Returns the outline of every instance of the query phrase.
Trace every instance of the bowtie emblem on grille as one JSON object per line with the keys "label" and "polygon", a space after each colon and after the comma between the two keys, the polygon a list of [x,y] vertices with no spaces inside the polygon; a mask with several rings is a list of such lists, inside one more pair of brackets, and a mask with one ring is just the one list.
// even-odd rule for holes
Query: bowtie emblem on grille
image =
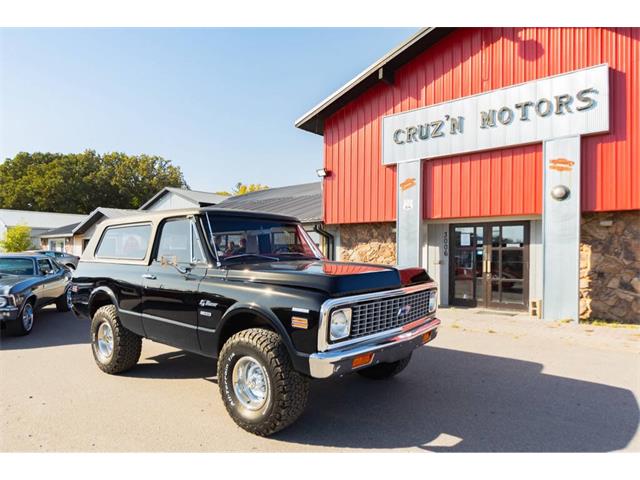
{"label": "bowtie emblem on grille", "polygon": [[408,304],[404,305],[398,310],[397,317],[399,319],[409,314],[412,308],[411,304]]}

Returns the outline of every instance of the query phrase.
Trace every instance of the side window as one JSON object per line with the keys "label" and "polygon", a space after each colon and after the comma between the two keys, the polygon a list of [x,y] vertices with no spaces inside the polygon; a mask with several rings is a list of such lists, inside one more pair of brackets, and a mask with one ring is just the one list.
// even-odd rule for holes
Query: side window
{"label": "side window", "polygon": [[38,259],[38,269],[39,267],[40,274],[44,275],[49,274],[53,272],[53,268],[51,264],[48,259]]}
{"label": "side window", "polygon": [[192,247],[193,248],[192,257],[192,261],[195,263],[206,263],[206,258],[204,254],[203,246],[201,242],[201,239],[196,226],[192,221],[191,223]]}
{"label": "side window", "polygon": [[160,233],[160,239],[155,259],[159,261],[163,256],[169,258],[175,257],[178,263],[191,263],[190,246],[191,224],[190,220],[183,218],[184,219],[168,220],[162,225]]}
{"label": "side window", "polygon": [[195,225],[190,219],[183,218],[166,221],[161,228],[160,233],[160,238],[155,259],[159,262],[163,256],[169,258],[175,257],[178,263],[193,263],[206,262],[206,258],[204,254],[202,244]]}
{"label": "side window", "polygon": [[97,248],[94,255],[99,258],[115,258],[140,260],[144,259],[148,245],[151,229],[151,225],[134,225],[130,226],[119,226],[107,227]]}

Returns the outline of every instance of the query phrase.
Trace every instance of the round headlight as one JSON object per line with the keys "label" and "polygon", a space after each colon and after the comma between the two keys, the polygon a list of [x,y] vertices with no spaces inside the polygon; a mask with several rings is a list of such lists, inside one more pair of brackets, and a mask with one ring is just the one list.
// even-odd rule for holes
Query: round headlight
{"label": "round headlight", "polygon": [[347,308],[334,311],[331,316],[330,327],[330,340],[337,340],[345,338],[350,334],[351,312],[351,308]]}
{"label": "round headlight", "polygon": [[0,308],[5,307],[8,303],[8,299],[4,297],[0,297]]}
{"label": "round headlight", "polygon": [[428,309],[429,308],[430,313],[435,311],[437,307],[437,295],[435,291],[430,294]]}

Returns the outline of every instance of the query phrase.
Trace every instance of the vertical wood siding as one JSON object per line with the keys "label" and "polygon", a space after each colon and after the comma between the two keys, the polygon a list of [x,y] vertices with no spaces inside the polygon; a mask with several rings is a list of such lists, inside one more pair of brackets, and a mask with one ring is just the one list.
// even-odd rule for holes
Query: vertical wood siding
{"label": "vertical wood siding", "polygon": [[[324,212],[328,224],[394,221],[396,209],[396,168],[381,166],[380,133],[382,116],[425,106],[602,63],[609,63],[611,100],[610,133],[582,138],[582,211],[598,211],[640,209],[640,97],[640,28],[475,28],[459,29],[397,71],[394,85],[378,84],[325,121],[325,167],[333,173],[325,179]],[[423,209],[425,218],[447,218],[541,213],[542,152],[540,144],[426,161],[423,167],[424,194]]]}

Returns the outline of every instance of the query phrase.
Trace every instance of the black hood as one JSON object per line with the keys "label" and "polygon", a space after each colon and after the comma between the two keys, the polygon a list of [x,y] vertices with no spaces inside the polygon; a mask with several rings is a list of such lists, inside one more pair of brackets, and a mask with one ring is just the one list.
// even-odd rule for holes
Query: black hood
{"label": "black hood", "polygon": [[261,262],[247,264],[229,265],[227,279],[231,281],[245,281],[268,284],[297,287],[322,291],[332,296],[341,296],[380,290],[386,290],[431,280],[422,268],[402,269],[380,265],[326,261],[320,260],[301,260],[297,261]]}

